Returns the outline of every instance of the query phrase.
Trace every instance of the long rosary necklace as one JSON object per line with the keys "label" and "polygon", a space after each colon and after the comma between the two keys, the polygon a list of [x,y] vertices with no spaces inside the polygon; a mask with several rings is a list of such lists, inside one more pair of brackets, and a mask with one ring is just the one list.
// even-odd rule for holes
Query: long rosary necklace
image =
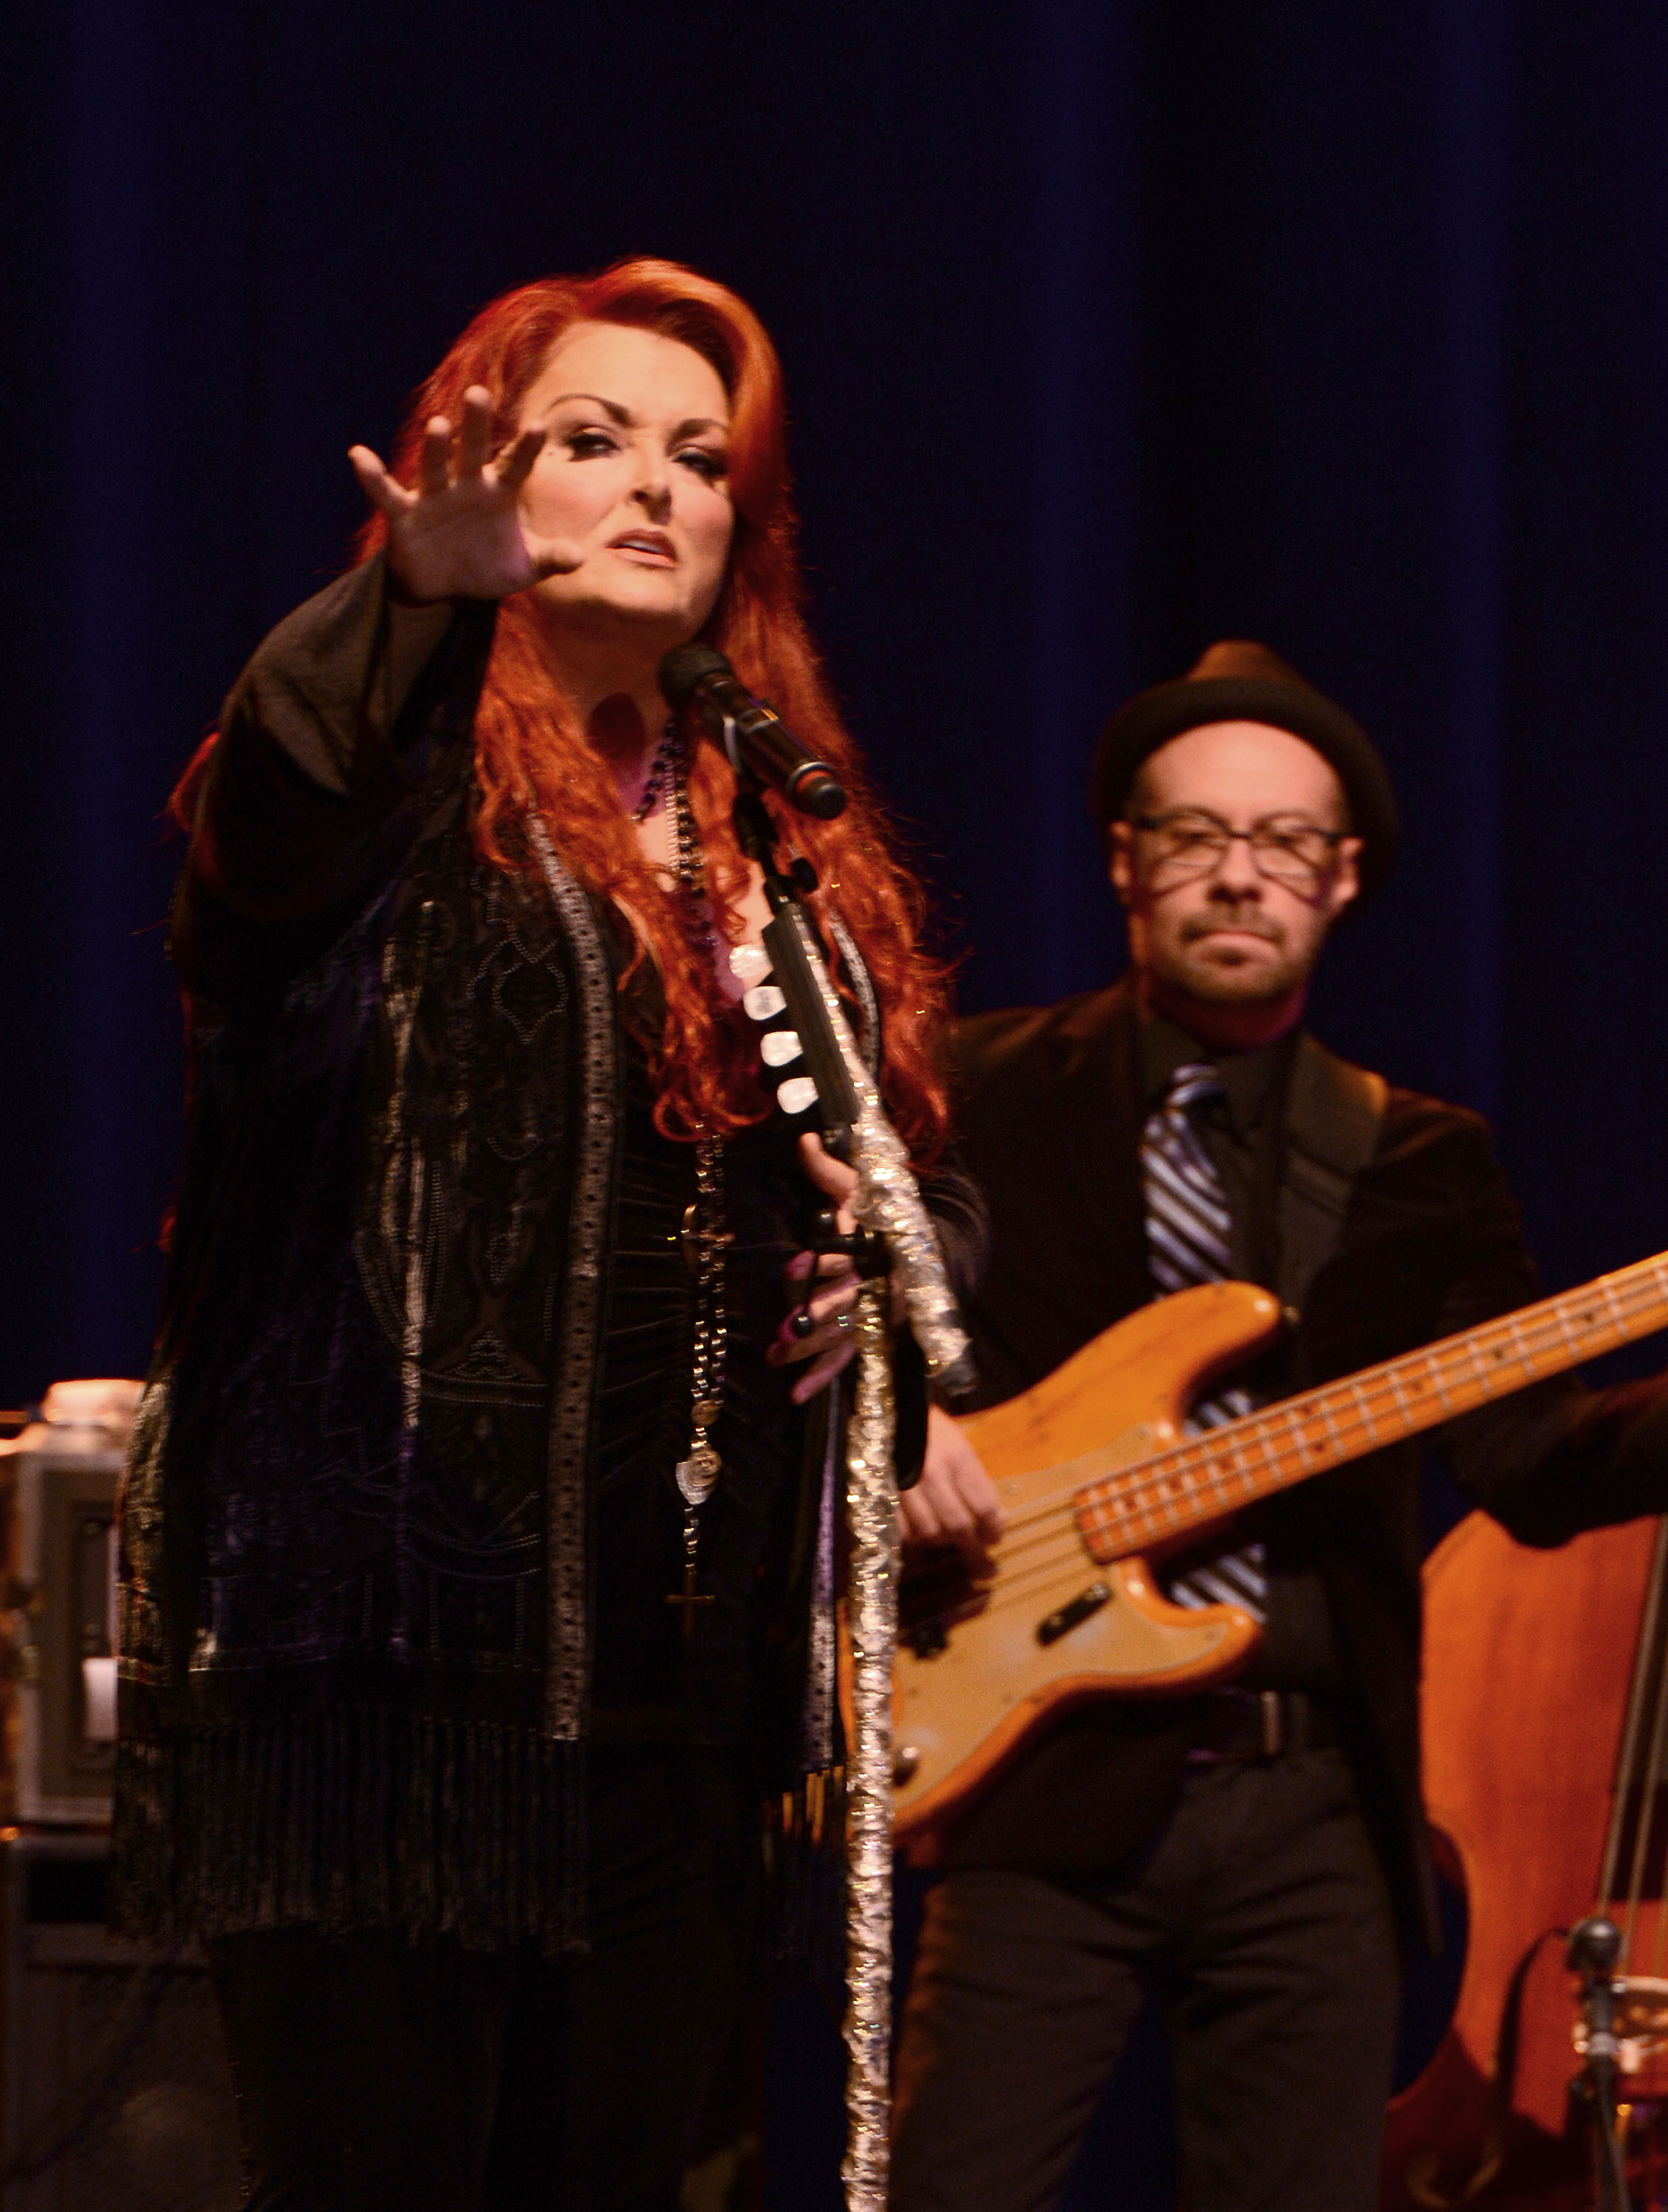
{"label": "long rosary necklace", "polygon": [[[697,1592],[700,1514],[717,1480],[722,1462],[709,1437],[721,1410],[727,1340],[723,1255],[729,1239],[724,1228],[722,1144],[703,1127],[695,1141],[697,1199],[685,1212],[680,1242],[695,1280],[691,1376],[691,1448],[673,1470],[683,1504],[683,1578],[680,1590],[668,1595],[664,1602],[681,1607],[683,1635],[693,1636],[695,1607],[715,1603],[713,1595]],[[709,954],[715,928],[705,904],[703,858],[687,786],[682,742],[674,722],[668,722],[649,775],[654,797],[666,781],[676,886],[674,895],[691,941],[703,956]]]}
{"label": "long rosary necklace", "polygon": [[721,1411],[726,1345],[723,1253],[729,1239],[722,1229],[721,1146],[710,1137],[697,1138],[696,1153],[697,1199],[685,1212],[681,1242],[695,1277],[695,1308],[691,1367],[691,1443],[687,1455],[678,1462],[673,1473],[683,1503],[683,1582],[664,1601],[683,1608],[682,1629],[686,1638],[693,1635],[694,1607],[714,1603],[713,1595],[697,1592],[701,1510],[715,1484],[722,1462],[709,1436]]}

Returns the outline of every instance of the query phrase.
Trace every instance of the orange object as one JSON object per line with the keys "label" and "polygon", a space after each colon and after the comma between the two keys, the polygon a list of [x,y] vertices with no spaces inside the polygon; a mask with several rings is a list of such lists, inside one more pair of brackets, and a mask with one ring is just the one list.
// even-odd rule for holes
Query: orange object
{"label": "orange object", "polygon": [[1190,1437],[1180,1434],[1187,1408],[1219,1374],[1239,1364],[1280,1328],[1280,1308],[1268,1291],[1231,1281],[1198,1285],[1139,1310],[1098,1336],[1028,1392],[968,1418],[963,1426],[996,1485],[1006,1522],[988,1574],[974,1583],[954,1558],[929,1557],[903,1578],[895,1705],[894,1812],[898,1840],[916,1863],[930,1863],[945,1825],[1001,1771],[1050,1715],[1089,1698],[1195,1692],[1239,1671],[1260,1634],[1251,1615],[1230,1605],[1185,1610],[1162,1597],[1147,1565],[1257,1500],[1668,1324],[1668,1254]]}
{"label": "orange object", "polygon": [[1663,1767],[1668,1747],[1663,1638],[1668,1524],[1650,1519],[1582,1535],[1555,1552],[1523,1547],[1486,1516],[1473,1513],[1451,1533],[1426,1565],[1423,1730],[1426,1798],[1440,1865],[1464,1893],[1470,1917],[1463,1981],[1451,2026],[1425,2071],[1390,2107],[1381,2212],[1474,2205],[1478,2212],[1574,2212],[1589,2203],[1590,2154],[1585,2118],[1568,2094],[1580,2062],[1573,2037],[1579,2014],[1561,1932],[1595,1911],[1615,1921],[1625,1940],[1619,1970],[1635,1988],[1622,2007],[1623,2060],[1622,2095],[1633,2107],[1635,2164],[1654,2146],[1638,2138],[1668,2085],[1668,2031],[1659,2054],[1648,2031],[1653,2007],[1668,2028],[1668,1923],[1663,1905]]}

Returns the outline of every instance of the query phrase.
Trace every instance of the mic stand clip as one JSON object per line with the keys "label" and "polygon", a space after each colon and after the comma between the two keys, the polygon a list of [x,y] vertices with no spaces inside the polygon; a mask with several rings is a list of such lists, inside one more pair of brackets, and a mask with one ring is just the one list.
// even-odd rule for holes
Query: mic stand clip
{"label": "mic stand clip", "polygon": [[1599,2212],[1629,2212],[1625,2163],[1617,2131],[1617,2081],[1621,2047],[1616,2031],[1616,2006],[1624,1987],[1614,1976],[1621,1946],[1621,1933],[1609,1919],[1593,1916],[1578,1923],[1569,1935],[1566,1964],[1580,1977],[1580,1998],[1585,2032],[1585,2064],[1572,2087],[1588,2106],[1593,2134],[1595,2201]]}

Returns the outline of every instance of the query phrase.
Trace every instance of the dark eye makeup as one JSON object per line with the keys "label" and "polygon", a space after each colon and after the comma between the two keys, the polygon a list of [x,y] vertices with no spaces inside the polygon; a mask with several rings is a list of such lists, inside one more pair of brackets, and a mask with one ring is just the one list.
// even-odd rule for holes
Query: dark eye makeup
{"label": "dark eye makeup", "polygon": [[[621,438],[612,429],[581,423],[562,432],[551,443],[575,461],[606,457],[621,450]],[[671,457],[710,484],[722,482],[727,474],[727,453],[719,449],[698,445],[679,447]]]}
{"label": "dark eye makeup", "polygon": [[572,429],[563,434],[561,442],[575,459],[594,458],[618,450],[618,441],[607,431],[585,427]]}
{"label": "dark eye makeup", "polygon": [[721,481],[727,473],[727,456],[721,452],[709,447],[693,447],[682,449],[674,456],[677,459],[687,465],[709,483]]}

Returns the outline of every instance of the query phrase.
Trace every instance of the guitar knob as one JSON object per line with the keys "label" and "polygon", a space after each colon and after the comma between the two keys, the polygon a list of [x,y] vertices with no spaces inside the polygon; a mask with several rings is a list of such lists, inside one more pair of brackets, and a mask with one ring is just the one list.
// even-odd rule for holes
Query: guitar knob
{"label": "guitar knob", "polygon": [[910,1744],[894,1747],[892,1759],[892,1778],[894,1788],[904,1786],[912,1778],[920,1764],[921,1754],[917,1747]]}

